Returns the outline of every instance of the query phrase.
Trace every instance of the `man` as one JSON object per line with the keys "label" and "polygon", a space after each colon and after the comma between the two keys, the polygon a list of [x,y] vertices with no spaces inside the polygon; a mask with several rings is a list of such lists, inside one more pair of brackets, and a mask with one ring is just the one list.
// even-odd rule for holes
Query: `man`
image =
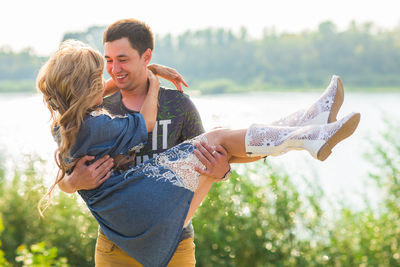
{"label": "man", "polygon": [[[139,111],[147,93],[147,68],[152,56],[154,37],[149,27],[142,22],[132,19],[118,21],[108,27],[104,34],[103,39],[107,71],[116,85],[120,90],[114,94],[104,99],[103,105],[111,114],[122,115]],[[136,163],[139,164],[173,146],[204,132],[200,117],[195,107],[187,96],[175,90],[160,88],[157,121],[153,132],[149,134],[148,142],[144,148],[136,153]],[[94,158],[87,155],[78,162],[72,174],[64,179],[59,185],[62,190],[69,193],[82,189],[92,189],[97,187],[109,177],[110,169],[113,165],[113,160],[105,157],[87,167],[86,162]],[[138,262],[106,238],[100,229],[96,247],[95,260],[97,266],[141,266]],[[222,179],[231,172],[226,156],[226,152],[221,146],[213,148],[203,143],[199,148],[202,153],[197,153],[201,162],[206,166],[206,170],[197,170],[201,174]],[[191,223],[185,228],[179,245],[168,266],[195,266],[194,241],[193,225]],[[178,74],[175,84],[185,83]],[[211,155],[210,150],[219,152]]]}

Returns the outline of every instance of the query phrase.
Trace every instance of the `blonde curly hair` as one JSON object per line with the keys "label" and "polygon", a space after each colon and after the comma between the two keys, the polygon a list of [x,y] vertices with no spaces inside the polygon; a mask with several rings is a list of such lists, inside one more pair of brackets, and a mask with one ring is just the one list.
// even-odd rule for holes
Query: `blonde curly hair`
{"label": "blonde curly hair", "polygon": [[[104,60],[100,52],[79,41],[73,40],[68,40],[61,43],[59,48],[42,67],[37,77],[37,88],[43,95],[43,99],[47,106],[51,114],[52,124],[52,132],[58,142],[58,147],[55,153],[55,160],[59,168],[56,180],[39,203],[38,208],[41,215],[42,213],[41,204],[47,196],[50,201],[52,192],[57,184],[64,178],[67,171],[75,164],[74,160],[70,158],[69,151],[75,141],[76,137],[84,119],[95,107],[103,93],[103,82]],[[48,206],[48,202],[43,210]]]}

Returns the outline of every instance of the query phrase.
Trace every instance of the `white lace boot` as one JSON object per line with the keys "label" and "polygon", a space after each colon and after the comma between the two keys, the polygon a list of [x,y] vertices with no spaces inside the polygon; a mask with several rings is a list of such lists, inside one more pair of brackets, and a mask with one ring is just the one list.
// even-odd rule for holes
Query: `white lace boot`
{"label": "white lace boot", "polygon": [[250,126],[246,133],[245,143],[246,147],[246,151],[249,156],[276,156],[287,152],[291,150],[306,150],[315,158],[322,161],[326,159],[331,153],[331,151],[335,145],[352,134],[356,129],[360,119],[360,113],[351,113],[339,121],[327,124],[319,125],[313,125],[297,127],[286,127],[266,125],[254,124]]}
{"label": "white lace boot", "polygon": [[324,124],[328,123],[335,122],[337,114],[343,102],[344,95],[343,86],[342,82],[339,76],[333,75],[330,84],[318,100],[307,109],[303,109],[296,112],[284,118],[274,122],[269,125],[284,126],[302,126],[316,124]]}

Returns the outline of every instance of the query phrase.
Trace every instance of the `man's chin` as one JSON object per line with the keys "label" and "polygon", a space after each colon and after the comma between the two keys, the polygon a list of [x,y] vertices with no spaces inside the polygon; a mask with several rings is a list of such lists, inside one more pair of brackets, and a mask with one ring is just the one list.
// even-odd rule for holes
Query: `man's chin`
{"label": "man's chin", "polygon": [[121,83],[116,82],[115,84],[118,89],[121,90],[127,90],[128,87],[127,84]]}
{"label": "man's chin", "polygon": [[124,91],[129,91],[133,90],[130,88],[132,88],[132,84],[128,82],[119,82],[114,80],[116,87],[118,87],[119,90]]}

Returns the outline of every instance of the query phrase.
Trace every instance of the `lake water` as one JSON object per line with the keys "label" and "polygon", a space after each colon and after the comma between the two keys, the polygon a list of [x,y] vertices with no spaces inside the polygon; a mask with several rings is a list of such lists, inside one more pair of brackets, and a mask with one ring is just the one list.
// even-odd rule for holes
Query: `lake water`
{"label": "lake water", "polygon": [[[376,139],[384,129],[383,116],[389,117],[399,113],[400,93],[346,93],[345,100],[338,117],[338,119],[350,112],[356,111],[361,113],[361,121],[358,129],[352,136],[335,147],[331,156],[324,162],[314,160],[307,152],[301,151],[292,152],[269,160],[271,164],[282,166],[294,177],[305,177],[311,181],[316,180],[330,197],[340,196],[348,198],[355,202],[363,201],[353,196],[366,191],[367,174],[371,169],[371,164],[364,159],[364,154],[370,147],[370,140]],[[13,166],[24,160],[23,155],[34,153],[48,161],[47,170],[50,177],[54,177],[56,170],[53,160],[55,145],[50,134],[49,111],[45,108],[40,95],[36,94],[11,95],[7,94],[0,94],[0,148],[7,157],[7,165]],[[298,92],[294,93],[252,93],[240,95],[192,96],[193,101],[199,110],[206,130],[219,126],[234,128],[243,128],[252,123],[266,123],[271,122],[298,109],[306,107],[319,97],[319,93],[309,92]]]}

